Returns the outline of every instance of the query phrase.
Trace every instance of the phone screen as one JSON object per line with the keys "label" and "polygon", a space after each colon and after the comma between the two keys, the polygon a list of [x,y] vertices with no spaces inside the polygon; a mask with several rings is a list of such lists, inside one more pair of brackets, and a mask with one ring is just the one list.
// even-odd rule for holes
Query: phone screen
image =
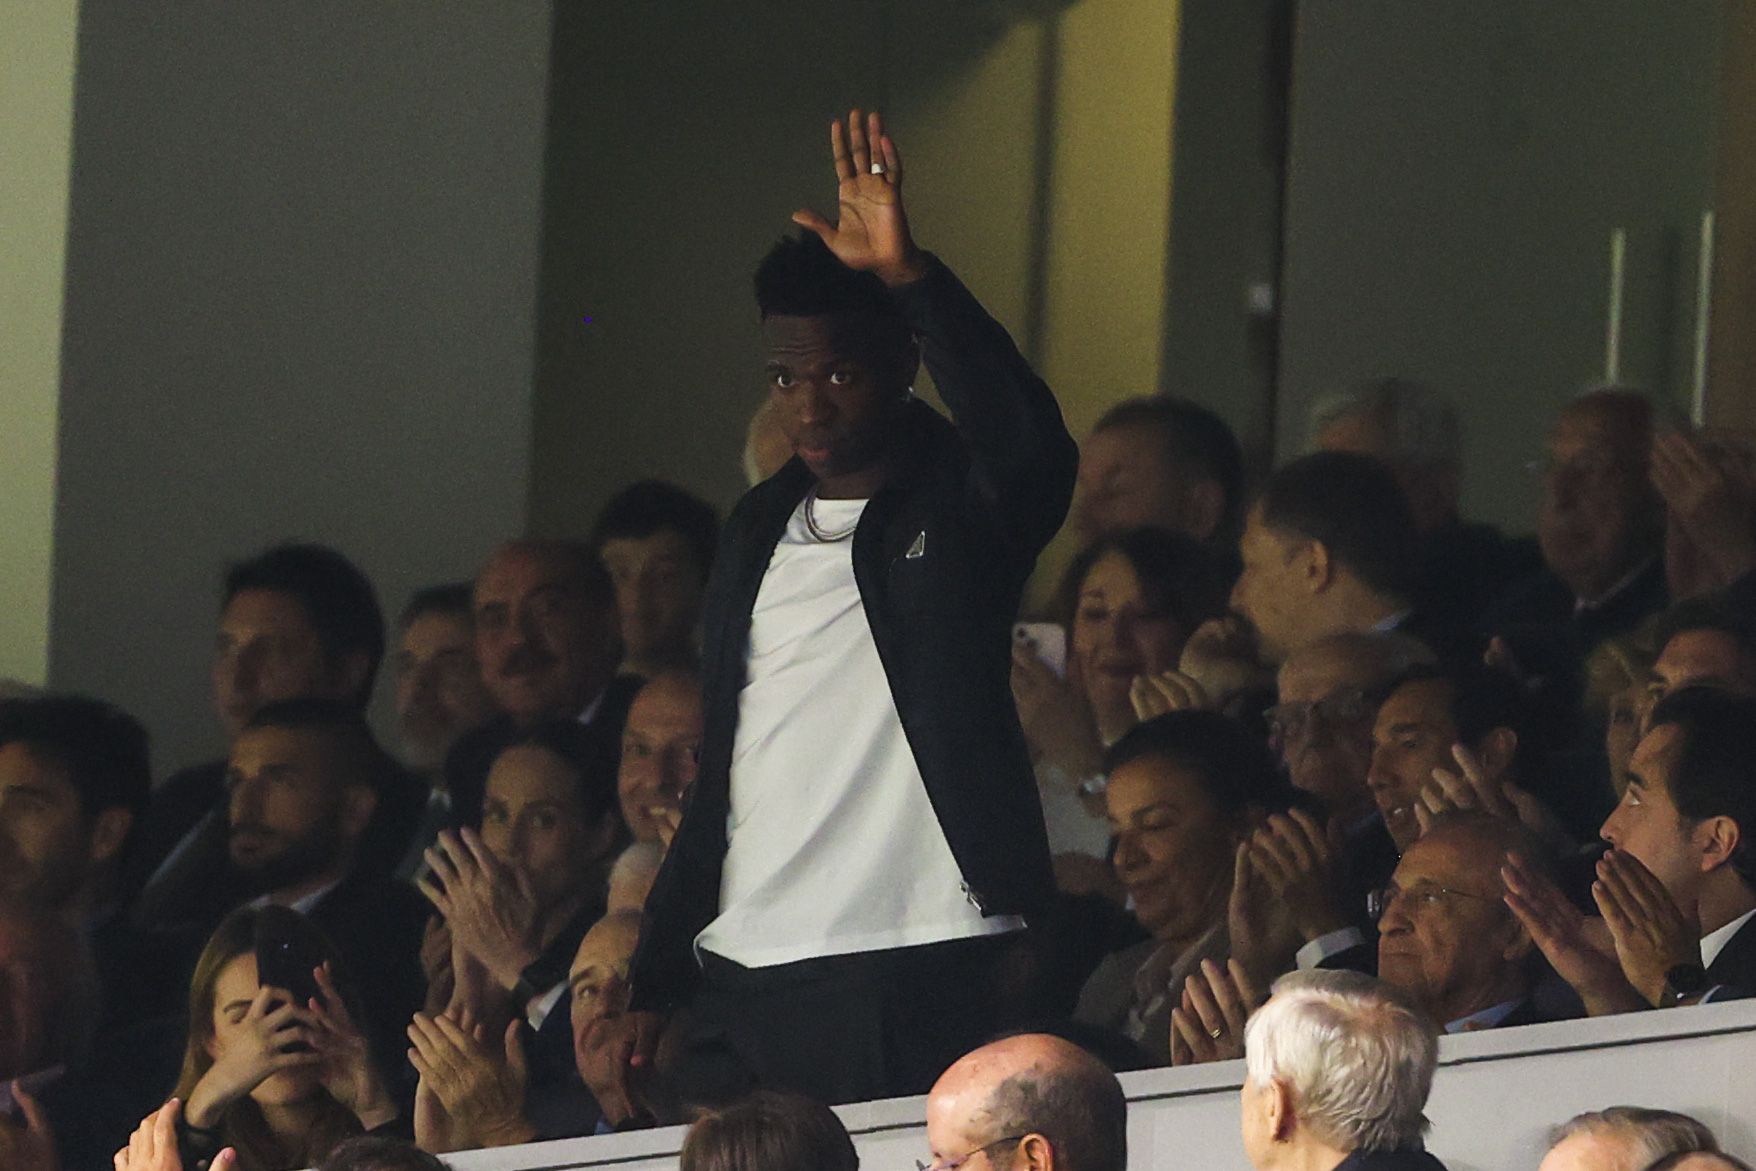
{"label": "phone screen", "polygon": [[1059,676],[1065,677],[1067,664],[1067,633],[1059,624],[1047,622],[1014,624],[1013,633],[1015,642],[1032,650],[1035,655]]}

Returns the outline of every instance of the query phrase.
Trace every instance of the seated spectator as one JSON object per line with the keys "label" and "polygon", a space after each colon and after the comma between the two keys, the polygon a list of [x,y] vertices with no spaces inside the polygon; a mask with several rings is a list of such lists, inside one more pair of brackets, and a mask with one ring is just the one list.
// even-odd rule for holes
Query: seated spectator
{"label": "seated spectator", "polygon": [[1422,1137],[1429,1124],[1423,1113],[1436,1066],[1437,1044],[1434,1028],[1402,994],[1366,976],[1351,972],[1299,972],[1281,978],[1270,1001],[1248,1020],[1245,1042],[1246,1078],[1240,1095],[1245,1153],[1258,1171],[1330,1166],[1338,1171],[1442,1171],[1442,1164],[1422,1149]]}
{"label": "seated spectator", "polygon": [[438,1015],[418,1014],[407,1032],[412,1043],[411,1058],[422,1080],[417,1094],[429,1097],[429,1107],[417,1113],[417,1141],[427,1150],[439,1152],[518,1144],[543,1139],[600,1133],[652,1124],[651,1108],[630,1084],[628,1060],[635,1038],[628,1012],[628,975],[640,925],[637,912],[607,914],[584,935],[573,958],[566,990],[570,1024],[570,1059],[594,1098],[584,1110],[577,1101],[533,1098],[524,1046],[516,1022],[507,1029],[502,1045],[489,1045],[485,1030],[473,1027],[473,1014],[461,1011]]}
{"label": "seated spectator", "polygon": [[1125,1171],[1127,1164],[1127,1103],[1117,1077],[1091,1053],[1064,1039],[1042,1033],[1010,1036],[977,1049],[953,1063],[933,1085],[926,1104],[926,1131],[933,1171],[954,1171],[980,1155],[992,1171],[1022,1171],[1051,1168],[1057,1171]]}
{"label": "seated spectator", "polygon": [[0,900],[18,901],[35,909],[60,914],[82,927],[93,949],[103,983],[105,1028],[117,1027],[174,1007],[183,989],[156,985],[140,967],[148,958],[116,906],[116,884],[134,825],[147,806],[151,783],[147,733],[135,719],[103,702],[85,697],[49,695],[0,701]]}
{"label": "seated spectator", "polygon": [[1396,679],[1417,665],[1433,663],[1432,651],[1405,635],[1342,633],[1314,640],[1290,654],[1278,673],[1278,703],[1269,712],[1271,738],[1294,788],[1313,797],[1325,818],[1327,836],[1339,847],[1334,887],[1344,921],[1364,928],[1367,894],[1384,886],[1396,864],[1397,850],[1367,782],[1373,756],[1372,733],[1378,698]]}
{"label": "seated spectator", "polygon": [[1756,823],[1756,700],[1697,686],[1670,694],[1653,709],[1650,728],[1635,750],[1627,793],[1600,831],[1612,848],[1599,860],[1593,893],[1614,946],[1590,936],[1589,922],[1551,885],[1516,862],[1508,871],[1508,901],[1557,972],[1577,990],[1592,1015],[1750,995],[1756,985],[1756,848],[1744,828]]}
{"label": "seated spectator", "polygon": [[1202,623],[1223,611],[1224,582],[1213,554],[1184,536],[1153,529],[1135,529],[1104,535],[1077,557],[1065,577],[1063,608],[1070,641],[1064,678],[1027,646],[1014,647],[1013,686],[1026,736],[1033,752],[1053,853],[1079,852],[1101,859],[1108,855],[1109,832],[1101,817],[1100,782],[1104,749],[1137,724],[1136,695],[1175,693],[1190,706],[1203,706],[1206,698],[1189,692],[1190,683],[1173,674],[1186,639]]}
{"label": "seated spectator", "polygon": [[[1276,666],[1305,643],[1335,633],[1396,631],[1418,637],[1442,657],[1473,658],[1460,635],[1414,609],[1412,601],[1409,551],[1417,544],[1415,525],[1393,475],[1381,463],[1363,455],[1323,452],[1301,458],[1276,471],[1249,512],[1240,548],[1244,570],[1233,590],[1230,603],[1247,624],[1257,655]],[[1200,677],[1189,665],[1190,656],[1228,638],[1221,628],[1209,628],[1193,637],[1185,654],[1185,669]],[[1240,648],[1219,657],[1236,657]]]}
{"label": "seated spectator", "polygon": [[1655,621],[1653,643],[1659,648],[1646,695],[1646,709],[1672,692],[1690,686],[1711,686],[1748,695],[1756,693],[1756,627],[1742,613],[1717,602],[1696,601],[1681,603],[1660,614]]}
{"label": "seated spectator", "polygon": [[1459,666],[1447,668],[1415,667],[1394,685],[1378,709],[1373,732],[1373,756],[1368,781],[1386,825],[1399,850],[1405,852],[1422,833],[1423,819],[1454,807],[1476,807],[1523,820],[1535,830],[1550,830],[1547,814],[1522,786],[1526,722],[1524,697],[1514,680],[1494,668]]}
{"label": "seated spectator", "polygon": [[1379,459],[1391,469],[1403,491],[1421,538],[1419,568],[1412,591],[1422,607],[1447,629],[1473,630],[1490,604],[1514,584],[1541,568],[1540,554],[1531,539],[1510,540],[1490,525],[1464,523],[1458,514],[1463,472],[1462,428],[1454,404],[1424,383],[1388,377],[1318,403],[1312,412],[1311,433],[1313,450],[1351,452]]}
{"label": "seated spectator", "polygon": [[1226,918],[1239,848],[1266,814],[1284,808],[1283,785],[1265,747],[1228,718],[1208,711],[1173,712],[1138,725],[1110,750],[1105,798],[1116,843],[1113,867],[1133,901],[1133,914],[1153,938],[1108,957],[1091,976],[1080,996],[1075,1019],[1115,1030],[1139,1044],[1161,1064],[1169,1064],[1170,1016],[1186,977],[1206,958],[1224,962],[1231,951]]}
{"label": "seated spectator", "polygon": [[832,1109],[800,1094],[772,1091],[759,1091],[738,1102],[702,1113],[691,1126],[680,1155],[680,1171],[857,1171],[860,1159],[845,1128]]}
{"label": "seated spectator", "polygon": [[466,582],[419,589],[410,599],[399,619],[399,643],[395,657],[397,718],[404,760],[408,766],[430,776],[438,773],[456,739],[496,714],[496,702],[484,683],[476,651],[471,588]]}
{"label": "seated spectator", "polygon": [[486,685],[503,713],[459,739],[445,763],[446,782],[451,795],[453,826],[479,825],[486,776],[496,757],[525,731],[551,720],[574,720],[588,729],[594,757],[609,771],[615,770],[625,715],[641,680],[616,675],[623,651],[614,583],[599,558],[587,547],[569,542],[520,540],[504,543],[478,575],[474,589],[477,652]]}
{"label": "seated spectator", "polygon": [[1501,597],[1482,621],[1485,632],[1503,636],[1524,674],[1549,675],[1574,671],[1601,639],[1626,632],[1667,603],[1662,550],[1665,529],[1663,501],[1649,479],[1655,424],[1653,401],[1638,392],[1616,388],[1597,391],[1578,398],[1559,414],[1546,442],[1537,533],[1545,568]]}
{"label": "seated spectator", "polygon": [[1652,619],[1635,632],[1603,640],[1586,660],[1584,710],[1590,724],[1604,729],[1604,749],[1612,789],[1619,800],[1625,791],[1628,766],[1639,737],[1643,714],[1650,708],[1649,689],[1656,652],[1647,635]]}
{"label": "seated spectator", "polygon": [[1602,1111],[1579,1114],[1555,1129],[1539,1171],[1647,1171],[1661,1160],[1673,1155],[1719,1149],[1711,1130],[1692,1117],[1668,1111],[1619,1105]]}
{"label": "seated spectator", "polygon": [[600,513],[589,542],[606,567],[615,586],[624,651],[622,671],[646,678],[668,668],[693,667],[698,659],[697,633],[703,591],[713,562],[718,535],[718,519],[711,505],[670,484],[652,479],[632,485],[613,496]]}
{"label": "seated spectator", "polygon": [[[235,740],[261,706],[299,697],[326,698],[365,710],[386,645],[382,615],[372,583],[340,553],[319,545],[283,544],[230,567],[225,576],[212,669],[215,703],[229,741]],[[141,823],[124,886],[130,898],[138,891],[134,914],[138,925],[164,922],[163,900],[188,885],[212,885],[225,850],[226,759],[190,767],[168,778],[157,791]]]}
{"label": "seated spectator", "polygon": [[[324,938],[300,916],[280,908],[249,907],[228,916],[203,950],[190,991],[188,1045],[174,1097],[184,1105],[177,1133],[183,1165],[196,1166],[229,1147],[236,1151],[239,1171],[290,1171],[316,1163],[344,1138],[394,1122],[398,1112],[373,1061],[356,1017],[346,971]],[[296,939],[295,953],[321,960],[314,973],[320,994],[315,1007],[295,1004],[286,991],[259,984],[257,950],[260,926],[270,916],[279,916]]]}
{"label": "seated spectator", "polygon": [[227,779],[231,794],[229,859],[240,880],[223,884],[226,891],[241,890],[256,903],[290,907],[307,917],[328,939],[345,967],[355,975],[366,1014],[362,1025],[386,1067],[400,1047],[400,1025],[421,1003],[420,939],[426,908],[417,894],[369,862],[373,826],[383,799],[379,783],[393,768],[362,717],[350,705],[305,698],[268,705],[257,712],[234,746]]}
{"label": "seated spectator", "polygon": [[622,736],[618,783],[618,793],[623,819],[637,842],[668,844],[681,818],[682,798],[695,781],[703,724],[700,678],[690,671],[670,670],[651,677],[630,704]]}
{"label": "seated spectator", "polygon": [[[367,1133],[342,1140],[316,1166],[314,1171],[447,1171],[443,1162],[401,1140]],[[128,1145],[114,1154],[113,1165],[117,1171],[185,1171],[177,1137],[177,1126],[183,1105],[174,1099],[140,1122]],[[207,1166],[207,1171],[234,1171],[239,1166],[237,1149],[225,1146]],[[192,1171],[200,1171],[199,1163]]]}
{"label": "seated spectator", "polygon": [[446,1166],[435,1157],[400,1139],[373,1135],[361,1135],[343,1141],[316,1167],[314,1171],[447,1171]]}
{"label": "seated spectator", "polygon": [[1546,1019],[1533,1000],[1536,948],[1527,930],[1505,904],[1501,869],[1507,852],[1533,853],[1529,835],[1510,822],[1476,812],[1443,817],[1405,851],[1392,879],[1378,899],[1379,929],[1377,975],[1387,984],[1400,989],[1448,1033],[1524,1024]]}
{"label": "seated spectator", "polygon": [[1081,447],[1073,521],[1082,548],[1111,533],[1141,527],[1157,528],[1227,549],[1236,532],[1236,514],[1243,495],[1243,463],[1240,447],[1230,427],[1213,412],[1187,399],[1153,396],[1125,401],[1106,411]]}

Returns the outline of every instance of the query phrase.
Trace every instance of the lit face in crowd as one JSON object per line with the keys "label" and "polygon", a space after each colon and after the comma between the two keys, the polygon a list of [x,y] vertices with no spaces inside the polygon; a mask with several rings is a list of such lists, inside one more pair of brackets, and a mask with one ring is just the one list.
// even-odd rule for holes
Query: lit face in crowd
{"label": "lit face in crowd", "polygon": [[523,727],[551,717],[578,715],[606,682],[620,656],[619,624],[613,610],[594,606],[581,579],[565,557],[545,550],[513,544],[501,549],[478,576],[474,594],[476,641],[484,682],[496,701]]}
{"label": "lit face in crowd", "polygon": [[274,702],[303,697],[349,699],[363,680],[364,663],[331,663],[319,633],[303,604],[291,595],[272,590],[248,589],[237,592],[221,613],[212,667],[215,702],[228,734],[234,739],[260,708]]}
{"label": "lit face in crowd", "polygon": [[1156,938],[1165,942],[1192,943],[1225,914],[1239,833],[1227,822],[1193,769],[1163,757],[1148,755],[1129,762],[1111,773],[1105,794],[1111,828],[1117,839],[1114,857],[1115,871],[1133,898],[1135,918]]}
{"label": "lit face in crowd", "polygon": [[1114,737],[1135,722],[1129,691],[1136,677],[1174,670],[1189,632],[1149,596],[1133,564],[1119,550],[1100,555],[1080,583],[1072,629],[1072,648],[1078,659],[1088,699],[1101,729]]}
{"label": "lit face in crowd", "polygon": [[631,662],[647,665],[687,661],[692,654],[694,631],[701,605],[705,568],[697,565],[684,534],[674,529],[661,529],[645,537],[617,537],[604,540],[599,551],[615,585],[625,652]]}
{"label": "lit face in crowd", "polygon": [[589,822],[581,793],[581,778],[573,765],[545,747],[528,744],[509,748],[496,759],[487,778],[481,833],[484,844],[499,860],[524,876],[540,907],[546,910],[581,892],[608,848],[614,833],[613,814]]}
{"label": "lit face in crowd", "polygon": [[397,684],[397,714],[406,756],[415,767],[438,768],[457,737],[491,717],[497,705],[485,684],[477,656],[473,618],[467,613],[433,610],[417,615],[403,630],[395,660]]}
{"label": "lit face in crowd", "polygon": [[768,354],[767,377],[778,421],[796,453],[823,485],[825,495],[831,495],[843,478],[873,469],[883,455],[908,385],[858,337],[860,319],[852,317],[770,315],[763,320],[763,337]]}
{"label": "lit face in crowd", "polygon": [[700,686],[690,675],[668,672],[649,681],[636,696],[628,712],[623,733],[618,785],[623,818],[637,841],[660,841],[656,810],[680,810],[683,796],[694,782],[703,727]]}
{"label": "lit face in crowd", "polygon": [[1434,769],[1457,770],[1451,751],[1459,733],[1450,710],[1450,684],[1444,680],[1426,679],[1402,684],[1380,705],[1373,730],[1373,755],[1367,783],[1399,851],[1406,851],[1421,834],[1416,811],[1422,786],[1432,782]]}
{"label": "lit face in crowd", "polygon": [[232,862],[266,890],[279,890],[335,873],[350,846],[363,833],[378,798],[366,778],[350,776],[339,750],[325,730],[260,727],[244,730],[233,747],[227,771],[230,828],[229,851]]}

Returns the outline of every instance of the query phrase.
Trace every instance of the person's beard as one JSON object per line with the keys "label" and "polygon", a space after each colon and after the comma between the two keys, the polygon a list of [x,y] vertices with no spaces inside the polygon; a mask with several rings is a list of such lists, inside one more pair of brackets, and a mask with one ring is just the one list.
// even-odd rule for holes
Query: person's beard
{"label": "person's beard", "polygon": [[[270,830],[282,843],[281,848],[244,864],[234,859],[233,865],[245,879],[250,898],[299,885],[330,870],[340,858],[343,846],[339,810],[304,834],[294,836]],[[251,829],[267,829],[252,824]]]}

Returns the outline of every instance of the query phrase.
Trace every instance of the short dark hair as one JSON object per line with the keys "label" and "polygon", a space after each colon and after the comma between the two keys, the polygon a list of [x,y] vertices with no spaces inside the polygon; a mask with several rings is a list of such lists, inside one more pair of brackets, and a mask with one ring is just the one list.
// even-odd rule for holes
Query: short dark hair
{"label": "short dark hair", "polygon": [[1162,758],[1193,771],[1223,818],[1236,821],[1254,807],[1269,812],[1285,811],[1291,799],[1290,787],[1264,740],[1227,716],[1201,709],[1170,712],[1139,723],[1108,750],[1104,770],[1109,774],[1134,761],[1146,757]]}
{"label": "short dark hair", "polygon": [[1126,400],[1113,406],[1102,415],[1092,429],[1093,433],[1120,428],[1152,428],[1161,435],[1171,460],[1220,485],[1223,498],[1222,520],[1215,532],[1231,534],[1244,493],[1244,465],[1241,447],[1233,430],[1217,413],[1188,399],[1165,395],[1155,395]]}
{"label": "short dark hair", "polygon": [[1504,670],[1469,661],[1416,664],[1397,676],[1373,698],[1380,703],[1403,686],[1426,681],[1439,681],[1448,685],[1448,709],[1456,726],[1458,741],[1467,746],[1474,746],[1495,729],[1504,727],[1514,732],[1518,739],[1516,765],[1525,765],[1531,726],[1531,700],[1516,679]]}
{"label": "short dark hair", "polygon": [[1672,692],[1657,703],[1650,716],[1650,728],[1671,724],[1679,729],[1683,741],[1668,783],[1668,794],[1681,815],[1695,822],[1718,816],[1730,817],[1739,827],[1739,841],[1729,861],[1734,871],[1751,889],[1756,890],[1756,699],[1712,687],[1692,686]]}
{"label": "short dark hair", "polygon": [[[615,610],[617,599],[614,583],[598,552],[588,544],[574,540],[534,538],[515,538],[504,543],[494,555],[496,559],[510,553],[552,562],[562,567],[588,607],[598,612],[609,613]],[[475,583],[471,584],[472,610],[474,605]]]}
{"label": "short dark hair", "polygon": [[347,654],[362,653],[368,661],[368,670],[355,699],[362,709],[368,700],[386,647],[383,614],[373,584],[348,558],[330,547],[309,543],[284,543],[230,566],[225,575],[222,594],[222,611],[241,591],[260,590],[288,595],[300,604],[316,631],[329,664],[336,667]]}
{"label": "short dark hair", "polygon": [[427,614],[453,615],[473,620],[473,585],[468,582],[454,582],[425,587],[413,592],[398,618],[398,628],[405,629]]}
{"label": "short dark hair", "polygon": [[680,1154],[680,1171],[857,1171],[860,1158],[842,1122],[828,1106],[801,1094],[759,1089],[737,1102],[704,1112],[689,1129]]}
{"label": "short dark hair", "polygon": [[0,700],[0,747],[18,742],[27,746],[32,754],[62,770],[79,795],[82,816],[89,825],[104,809],[126,808],[138,821],[151,796],[151,773],[148,731],[135,719],[114,705],[86,696],[53,694]]}
{"label": "short dark hair", "polygon": [[701,581],[705,582],[714,560],[718,537],[719,519],[712,506],[675,485],[659,480],[645,480],[623,489],[608,501],[599,515],[590,540],[592,547],[601,553],[604,542],[615,539],[644,539],[666,530],[676,531],[684,540]]}
{"label": "short dark hair", "polygon": [[982,1112],[996,1135],[1042,1134],[1056,1155],[1056,1164],[1070,1171],[1124,1171],[1127,1163],[1126,1098],[1115,1076],[1096,1059],[1023,1071],[1004,1080],[992,1091]]}
{"label": "short dark hair", "polygon": [[1654,643],[1660,653],[1671,640],[1682,634],[1696,632],[1711,632],[1723,634],[1734,642],[1743,672],[1756,683],[1756,625],[1743,612],[1716,599],[1704,598],[1680,602],[1661,612],[1654,621]]}
{"label": "short dark hair", "polygon": [[1189,636],[1203,622],[1225,614],[1230,586],[1226,567],[1210,547],[1183,534],[1149,526],[1106,533],[1076,555],[1063,578],[1058,605],[1066,625],[1071,629],[1081,587],[1094,565],[1106,554],[1117,553],[1126,559],[1134,569],[1148,604],[1175,619]]}
{"label": "short dark hair", "polygon": [[1273,529],[1294,532],[1325,546],[1331,556],[1376,592],[1406,597],[1418,534],[1407,500],[1391,470],[1379,460],[1353,453],[1319,452],[1299,458],[1274,472],[1259,496],[1263,524]]}
{"label": "short dark hair", "polygon": [[784,237],[773,246],[758,265],[754,280],[756,298],[761,317],[782,316],[856,318],[864,325],[861,336],[870,353],[881,361],[901,365],[914,346],[914,332],[899,302],[876,274],[850,269],[838,259],[814,232],[802,231],[799,235]]}
{"label": "short dark hair", "polygon": [[327,698],[301,697],[270,703],[257,710],[245,726],[246,730],[269,728],[318,732],[327,737],[337,750],[344,767],[350,775],[382,792],[398,769],[395,762],[378,743],[363,714],[348,703]]}
{"label": "short dark hair", "polygon": [[435,1156],[419,1149],[404,1140],[366,1134],[346,1139],[317,1165],[316,1171],[446,1171],[446,1165]]}
{"label": "short dark hair", "polygon": [[[606,748],[603,738],[597,730],[574,719],[562,718],[542,722],[525,731],[502,751],[528,746],[542,748],[560,759],[575,772],[582,806],[588,821],[593,823],[610,811],[619,811],[617,776],[617,761],[619,742]],[[626,842],[617,845],[618,851]]]}

